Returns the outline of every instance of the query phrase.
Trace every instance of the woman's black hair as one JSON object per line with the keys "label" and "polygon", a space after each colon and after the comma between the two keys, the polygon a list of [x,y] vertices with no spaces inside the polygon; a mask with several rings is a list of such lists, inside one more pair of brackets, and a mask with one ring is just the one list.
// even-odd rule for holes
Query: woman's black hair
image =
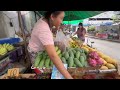
{"label": "woman's black hair", "polygon": [[79,26],[83,26],[83,24],[81,23],[79,23]]}
{"label": "woman's black hair", "polygon": [[49,19],[52,13],[54,16],[60,15],[59,14],[63,11],[46,11],[44,15],[45,19],[49,20]]}

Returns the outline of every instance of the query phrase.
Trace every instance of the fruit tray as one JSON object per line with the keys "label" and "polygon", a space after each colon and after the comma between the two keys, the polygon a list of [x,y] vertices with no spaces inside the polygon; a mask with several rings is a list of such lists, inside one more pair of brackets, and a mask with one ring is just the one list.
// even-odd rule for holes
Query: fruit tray
{"label": "fruit tray", "polygon": [[[92,70],[96,72],[99,72],[97,71],[101,68],[99,67],[91,67],[77,68],[75,67],[69,68],[69,66],[67,70],[71,73],[76,73],[77,72],[81,73],[88,72]],[[38,68],[31,66],[31,70],[32,68],[35,72],[35,73],[39,74],[40,73],[51,73],[52,72],[52,68],[44,68],[46,67],[42,68]]]}
{"label": "fruit tray", "polygon": [[4,75],[0,77],[0,79],[35,79],[35,74],[20,74],[19,77],[13,77],[15,78],[11,77],[8,77],[7,74],[4,74]]}
{"label": "fruit tray", "polygon": [[74,74],[71,76],[75,79],[120,79],[120,76],[116,73],[118,72],[114,72],[112,73],[103,73],[95,74],[97,73],[92,73],[78,74]]}

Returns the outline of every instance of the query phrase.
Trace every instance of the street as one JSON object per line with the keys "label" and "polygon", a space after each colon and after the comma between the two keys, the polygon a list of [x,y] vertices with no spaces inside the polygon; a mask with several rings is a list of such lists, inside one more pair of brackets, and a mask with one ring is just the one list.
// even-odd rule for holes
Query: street
{"label": "street", "polygon": [[93,44],[93,47],[97,49],[107,55],[115,59],[120,60],[120,43],[113,42],[102,40],[90,38],[86,37],[86,41],[85,42],[86,44],[88,39],[88,44],[91,45],[90,41],[91,42],[95,42]]}

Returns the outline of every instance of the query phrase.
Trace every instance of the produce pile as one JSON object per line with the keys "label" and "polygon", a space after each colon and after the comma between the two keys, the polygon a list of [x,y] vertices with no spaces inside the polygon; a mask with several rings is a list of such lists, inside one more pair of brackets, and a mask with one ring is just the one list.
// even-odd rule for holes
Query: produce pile
{"label": "produce pile", "polygon": [[[56,51],[59,56],[61,59],[63,63],[68,64],[68,67],[88,67],[89,66],[87,62],[87,58],[88,52],[87,53],[84,49],[76,48],[67,48],[66,51],[62,52],[61,51],[56,45],[55,47]],[[49,68],[53,66],[53,63],[50,59],[46,52],[45,51],[41,53],[38,53],[37,57],[36,58],[34,63],[34,67],[42,68],[47,67],[45,68]]]}
{"label": "produce pile", "polygon": [[89,61],[91,61],[91,65],[94,66],[96,66],[96,62],[98,61],[100,65],[101,64],[102,65],[100,69],[102,70],[115,69],[116,69],[117,65],[116,67],[117,63],[117,60],[113,59],[110,57],[104,54],[99,51],[98,51],[95,49],[91,48],[86,45],[83,45],[82,48],[86,50],[86,51],[90,53],[89,56],[88,62]]}
{"label": "produce pile", "polygon": [[87,53],[84,49],[78,48],[68,48],[67,50],[62,53],[62,55],[61,59],[63,63],[68,64],[68,67],[88,67],[89,66],[87,61],[88,55],[88,51]]}
{"label": "produce pile", "polygon": [[[108,56],[107,56],[100,52],[95,49],[92,48],[86,45],[82,45],[81,48],[79,45],[82,43],[78,40],[76,39],[78,38],[71,38],[73,39],[69,42],[71,46],[72,47],[66,48],[66,51],[62,52],[56,45],[55,48],[58,55],[61,59],[64,64],[68,64],[69,69],[70,68],[73,67],[75,68],[84,67],[82,68],[87,67],[100,67],[101,70],[114,69],[116,69],[117,65],[116,67],[116,60],[111,58]],[[49,57],[46,52],[46,51],[41,52],[43,53],[38,53],[37,57],[36,58],[33,66],[35,67],[42,68],[52,68],[53,66],[53,64],[52,59],[51,61]]]}
{"label": "produce pile", "polygon": [[14,48],[14,46],[10,44],[5,44],[7,43],[3,44],[0,44],[0,55],[4,55],[8,53],[6,52],[12,51]]}
{"label": "produce pile", "polygon": [[80,48],[78,47],[82,46],[83,43],[79,38],[75,37],[71,37],[71,39],[69,41],[70,47],[73,48]]}
{"label": "produce pile", "polygon": [[[48,56],[46,51],[42,51],[44,52],[39,52],[38,55],[37,55],[34,63],[34,67],[42,68],[46,67],[47,68],[53,67],[53,63],[52,60],[50,60],[49,56]],[[55,47],[56,51],[60,58],[62,55],[62,53],[60,49],[56,46]]]}

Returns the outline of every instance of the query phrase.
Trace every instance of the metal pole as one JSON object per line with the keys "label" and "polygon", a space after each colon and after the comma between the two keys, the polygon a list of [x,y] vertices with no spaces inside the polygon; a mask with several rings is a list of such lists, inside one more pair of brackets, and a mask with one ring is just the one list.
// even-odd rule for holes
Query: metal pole
{"label": "metal pole", "polygon": [[25,58],[25,63],[28,63],[28,67],[30,64],[30,59],[27,49],[27,42],[25,33],[22,20],[22,16],[20,11],[18,11],[18,15],[19,25],[21,29],[21,31],[23,35],[23,40],[25,48],[25,52],[26,56],[25,54],[26,60]]}

